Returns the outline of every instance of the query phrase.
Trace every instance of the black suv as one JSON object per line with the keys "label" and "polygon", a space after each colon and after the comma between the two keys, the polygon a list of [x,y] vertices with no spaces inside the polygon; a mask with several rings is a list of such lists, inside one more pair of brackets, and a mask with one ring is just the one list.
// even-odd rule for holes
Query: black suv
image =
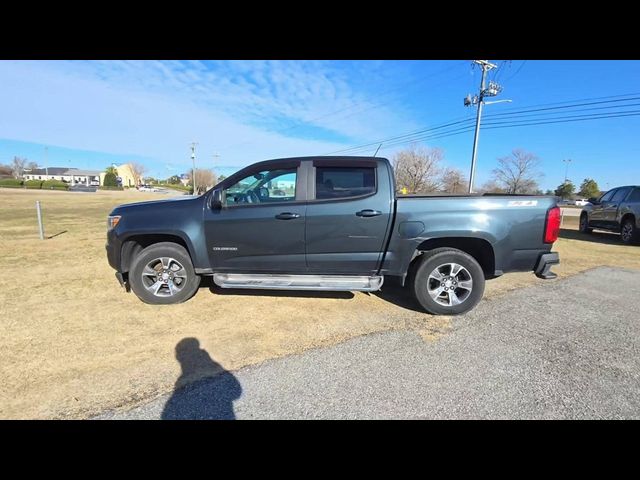
{"label": "black suv", "polygon": [[640,239],[640,186],[624,186],[615,188],[605,193],[599,198],[593,198],[589,199],[590,204],[584,207],[581,213],[579,226],[580,232],[589,233],[595,228],[609,230],[621,234],[622,243],[629,244],[638,243]]}

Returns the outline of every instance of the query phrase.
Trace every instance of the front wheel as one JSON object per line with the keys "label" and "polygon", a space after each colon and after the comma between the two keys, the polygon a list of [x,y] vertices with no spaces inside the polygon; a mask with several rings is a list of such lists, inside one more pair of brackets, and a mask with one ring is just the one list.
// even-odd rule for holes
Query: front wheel
{"label": "front wheel", "polygon": [[458,315],[469,311],[474,308],[483,296],[485,284],[484,272],[476,260],[471,256],[463,251],[451,248],[438,248],[423,254],[418,260],[418,264],[414,266],[411,276],[410,286],[416,299],[427,312],[436,315]]}
{"label": "front wheel", "polygon": [[629,218],[624,221],[621,230],[621,239],[623,243],[630,245],[638,242],[638,230],[633,219]]}
{"label": "front wheel", "polygon": [[580,217],[579,226],[579,231],[583,233],[591,233],[593,228],[589,228],[588,217],[587,213],[583,213]]}
{"label": "front wheel", "polygon": [[180,245],[168,242],[163,242],[151,245],[140,252],[133,261],[129,274],[129,280],[132,290],[143,302],[151,304],[172,304],[184,302],[193,296],[199,287],[201,278],[195,272],[188,252]]}

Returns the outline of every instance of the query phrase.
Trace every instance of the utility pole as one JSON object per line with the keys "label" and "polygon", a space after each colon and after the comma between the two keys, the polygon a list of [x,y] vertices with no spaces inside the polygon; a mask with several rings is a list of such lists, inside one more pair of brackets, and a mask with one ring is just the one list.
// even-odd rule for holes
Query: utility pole
{"label": "utility pole", "polygon": [[195,152],[195,148],[197,144],[197,142],[192,142],[191,145],[191,157],[193,165],[192,171],[192,175],[193,195],[197,195],[196,185],[195,170],[196,170],[195,163],[195,159],[196,157]]}
{"label": "utility pole", "polygon": [[565,163],[565,172],[564,183],[567,183],[568,177],[568,169],[569,165],[572,161],[572,159],[562,159],[563,163]]}
{"label": "utility pole", "polygon": [[47,178],[46,178],[48,181],[48,147],[46,146],[44,147],[45,159],[45,173]]}
{"label": "utility pole", "polygon": [[474,64],[480,65],[482,72],[479,95],[474,95],[472,98],[470,94],[464,99],[464,106],[477,105],[477,110],[476,123],[473,146],[469,185],[468,193],[473,193],[473,185],[475,173],[477,150],[483,105],[492,103],[511,102],[511,100],[504,100],[493,102],[485,102],[483,97],[495,96],[502,91],[502,87],[494,82],[489,82],[489,86],[486,88],[486,74],[489,70],[499,67],[485,60],[473,60]]}

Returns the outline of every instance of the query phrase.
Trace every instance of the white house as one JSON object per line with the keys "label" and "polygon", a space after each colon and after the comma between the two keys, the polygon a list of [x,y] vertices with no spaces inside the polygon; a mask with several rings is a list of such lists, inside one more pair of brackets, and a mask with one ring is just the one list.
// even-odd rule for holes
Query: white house
{"label": "white house", "polygon": [[73,185],[79,184],[88,185],[100,185],[100,171],[87,170],[83,170],[75,168],[55,167],[51,167],[47,168],[43,168],[33,169],[29,171],[25,171],[24,176],[24,180],[57,180],[64,181]]}

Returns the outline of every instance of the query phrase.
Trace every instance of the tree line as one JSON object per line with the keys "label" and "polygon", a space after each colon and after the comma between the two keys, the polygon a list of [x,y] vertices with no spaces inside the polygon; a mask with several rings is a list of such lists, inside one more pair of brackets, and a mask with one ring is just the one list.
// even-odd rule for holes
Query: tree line
{"label": "tree line", "polygon": [[[399,192],[412,194],[429,193],[446,193],[455,194],[468,192],[468,180],[460,169],[444,166],[444,154],[441,149],[413,145],[396,153],[392,159],[392,163]],[[556,195],[567,199],[575,194],[576,188],[570,181],[564,182],[555,191],[549,190],[543,192],[538,185],[543,176],[540,167],[540,159],[535,154],[522,149],[513,149],[510,155],[497,159],[497,165],[492,171],[492,176],[488,181],[473,190],[479,193],[486,193]],[[601,193],[596,181],[587,177],[580,186],[579,195],[585,198],[595,197]]]}

